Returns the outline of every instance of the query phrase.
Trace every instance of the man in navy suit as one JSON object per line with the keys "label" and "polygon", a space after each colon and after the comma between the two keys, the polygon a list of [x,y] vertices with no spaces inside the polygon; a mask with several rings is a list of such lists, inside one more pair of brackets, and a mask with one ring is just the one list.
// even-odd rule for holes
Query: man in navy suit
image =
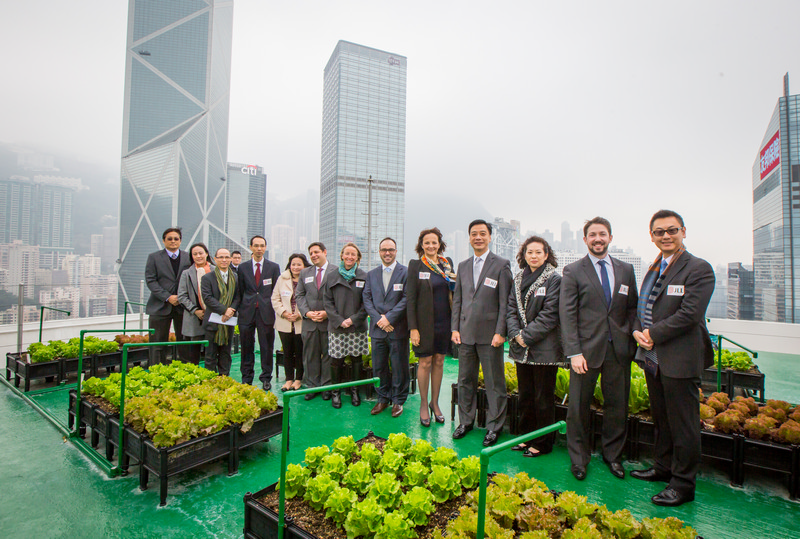
{"label": "man in navy suit", "polygon": [[264,237],[258,235],[251,237],[250,244],[252,259],[242,263],[237,269],[237,298],[239,298],[238,321],[241,343],[241,365],[242,383],[251,384],[253,380],[255,359],[254,352],[256,330],[259,338],[261,365],[261,373],[259,378],[265,391],[270,391],[273,365],[274,329],[275,313],[271,301],[273,288],[280,274],[280,269],[277,264],[264,258],[266,247],[266,241]]}
{"label": "man in navy suit", "polygon": [[392,417],[401,416],[409,391],[409,333],[406,315],[407,298],[405,288],[407,273],[407,267],[396,262],[397,249],[395,240],[387,237],[379,243],[379,252],[382,264],[369,272],[363,295],[364,305],[370,318],[370,335],[372,347],[373,374],[381,379],[377,390],[378,401],[371,411],[371,415],[377,415],[392,404]]}
{"label": "man in navy suit", "polygon": [[[146,311],[149,316],[148,326],[156,331],[150,336],[151,342],[168,342],[170,325],[173,325],[177,342],[182,340],[183,307],[178,301],[177,290],[181,273],[191,265],[191,256],[185,251],[180,250],[182,238],[181,228],[172,227],[163,231],[162,238],[165,248],[148,255],[145,268],[145,280],[150,293],[146,306]],[[165,347],[150,347],[150,364],[165,363]],[[178,352],[181,359],[185,361],[186,347],[178,346]]]}

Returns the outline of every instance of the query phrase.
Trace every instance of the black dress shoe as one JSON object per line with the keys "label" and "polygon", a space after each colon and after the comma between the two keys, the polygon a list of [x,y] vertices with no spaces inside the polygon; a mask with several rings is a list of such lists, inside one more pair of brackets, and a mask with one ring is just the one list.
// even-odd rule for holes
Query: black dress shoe
{"label": "black dress shoe", "polygon": [[695,497],[694,492],[688,493],[681,493],[672,488],[668,487],[661,492],[653,496],[651,500],[655,505],[670,507],[675,507],[694,500]]}
{"label": "black dress shoe", "polygon": [[304,396],[304,400],[309,401],[313,399],[319,395],[318,391],[314,393],[308,393]]}
{"label": "black dress shoe", "polygon": [[519,451],[524,452],[527,450],[528,446],[524,442],[519,444],[512,447],[511,450],[514,451]]}
{"label": "black dress shoe", "polygon": [[357,388],[353,387],[354,388],[350,388],[351,402],[351,404],[356,407],[360,406],[361,402],[360,395]]}
{"label": "black dress shoe", "polygon": [[571,465],[571,472],[576,479],[580,481],[584,480],[587,474],[585,466],[577,465]]}
{"label": "black dress shoe", "polygon": [[337,390],[332,392],[332,396],[331,401],[333,407],[337,409],[341,408],[342,404],[341,399],[341,395],[339,390]]}
{"label": "black dress shoe", "polygon": [[604,461],[608,466],[612,474],[616,477],[620,479],[624,479],[625,475],[625,470],[620,462],[611,462],[604,459]]}
{"label": "black dress shoe", "polygon": [[322,394],[322,396],[323,400],[328,401],[326,400],[331,400],[332,396],[332,392],[330,391],[324,391]]}
{"label": "black dress shoe", "polygon": [[452,435],[453,439],[460,439],[464,437],[467,433],[473,430],[473,425],[459,425],[455,430]]}
{"label": "black dress shoe", "polygon": [[651,467],[643,470],[634,470],[630,472],[631,477],[642,480],[652,482],[669,482],[671,478],[671,474],[657,471],[656,469]]}
{"label": "black dress shoe", "polygon": [[271,389],[271,383],[269,382],[264,382],[262,385],[263,390],[266,392],[270,391]]}
{"label": "black dress shoe", "polygon": [[483,447],[488,447],[495,444],[498,438],[498,432],[489,430],[485,436],[483,442]]}

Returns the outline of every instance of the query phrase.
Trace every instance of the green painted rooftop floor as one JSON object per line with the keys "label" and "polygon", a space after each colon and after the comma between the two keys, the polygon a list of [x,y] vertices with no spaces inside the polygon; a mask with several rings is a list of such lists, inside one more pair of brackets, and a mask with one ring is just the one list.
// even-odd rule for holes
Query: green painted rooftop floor
{"label": "green painted rooftop floor", "polygon": [[[243,528],[243,494],[260,490],[278,480],[280,463],[279,436],[242,452],[238,474],[228,477],[225,459],[171,478],[166,507],[159,507],[158,480],[151,476],[148,491],[139,491],[137,466],[125,477],[110,479],[47,421],[6,386],[0,384],[0,453],[2,460],[0,480],[0,538],[197,537],[241,537]],[[675,509],[659,508],[648,500],[661,486],[630,479],[615,479],[596,454],[585,481],[577,482],[569,473],[569,459],[563,443],[550,454],[536,459],[523,459],[519,453],[508,451],[492,458],[490,470],[514,474],[522,470],[543,481],[553,490],[572,490],[588,496],[591,501],[605,504],[612,510],[627,508],[638,518],[675,516],[689,523],[705,538],[748,537],[781,538],[800,537],[800,504],[788,499],[787,480],[747,473],[744,489],[731,487],[724,471],[705,462],[698,480],[696,501]],[[452,446],[461,457],[480,453],[483,430],[477,429],[458,442],[450,438],[455,425],[450,419],[450,384],[456,380],[457,361],[447,358],[440,405],[447,418],[446,424],[423,428],[418,421],[419,395],[410,395],[403,416],[393,419],[387,411],[376,417],[370,416],[371,402],[365,400],[359,408],[352,407],[346,396],[340,411],[318,397],[310,402],[295,398],[291,412],[291,462],[301,462],[305,447],[330,443],[338,436],[352,434],[357,440],[371,430],[381,437],[401,430],[413,438],[425,438],[436,446]],[[768,375],[767,396],[796,401],[800,394],[797,357],[787,364],[785,356],[759,356],[759,365]],[[67,389],[36,396],[36,401],[67,422]],[[626,462],[627,471],[645,464]],[[238,357],[234,357],[234,376],[238,376]]]}

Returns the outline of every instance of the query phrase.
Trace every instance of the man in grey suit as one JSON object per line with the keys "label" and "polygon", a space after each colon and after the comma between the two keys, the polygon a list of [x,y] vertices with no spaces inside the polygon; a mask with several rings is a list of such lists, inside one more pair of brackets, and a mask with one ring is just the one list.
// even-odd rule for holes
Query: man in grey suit
{"label": "man in grey suit", "polygon": [[621,479],[626,475],[621,462],[626,433],[627,408],[630,385],[630,366],[636,347],[632,334],[637,304],[637,292],[633,266],[608,256],[608,247],[612,239],[610,222],[600,216],[587,221],[584,227],[584,241],[589,250],[589,255],[563,268],[559,309],[564,353],[570,359],[572,371],[570,378],[567,423],[567,442],[572,474],[579,480],[584,480],[591,453],[590,407],[598,377],[602,374],[601,385],[604,400],[602,442],[603,457],[613,475]]}
{"label": "man in grey suit", "polygon": [[[182,340],[183,307],[178,300],[177,292],[180,276],[192,263],[190,255],[180,249],[182,239],[181,228],[171,227],[163,231],[162,238],[165,248],[148,255],[145,268],[145,280],[150,293],[146,306],[146,311],[149,316],[148,326],[156,331],[150,336],[151,342],[168,342],[171,323],[174,327],[177,342]],[[150,365],[165,363],[165,347],[150,347]],[[181,360],[186,361],[184,347],[177,347]]]}
{"label": "man in grey suit", "polygon": [[495,443],[506,419],[506,389],[503,353],[506,331],[506,312],[512,277],[509,261],[490,252],[492,225],[483,220],[476,220],[469,224],[469,236],[474,255],[459,264],[453,300],[451,325],[453,342],[459,346],[458,401],[460,423],[453,433],[453,439],[461,439],[473,428],[476,412],[477,388],[479,365],[483,369],[488,405],[484,446],[489,446]]}
{"label": "man in grey suit", "polygon": [[391,417],[400,417],[409,392],[409,333],[406,313],[407,297],[405,287],[407,275],[407,267],[396,262],[396,242],[391,238],[386,238],[379,243],[379,252],[382,264],[371,270],[368,274],[363,294],[363,302],[370,319],[369,333],[371,338],[373,371],[380,379],[377,402],[371,411],[372,416],[378,414],[392,404]]}
{"label": "man in grey suit", "polygon": [[[308,246],[309,257],[313,265],[301,271],[296,290],[297,307],[304,319],[302,326],[304,381],[307,387],[319,387],[331,384],[331,362],[328,353],[328,326],[327,315],[323,304],[325,281],[326,276],[337,269],[327,261],[327,250],[322,242],[314,242]],[[323,394],[323,400],[331,400],[331,392],[326,390]],[[305,394],[305,400],[310,400],[316,397],[318,393]]]}

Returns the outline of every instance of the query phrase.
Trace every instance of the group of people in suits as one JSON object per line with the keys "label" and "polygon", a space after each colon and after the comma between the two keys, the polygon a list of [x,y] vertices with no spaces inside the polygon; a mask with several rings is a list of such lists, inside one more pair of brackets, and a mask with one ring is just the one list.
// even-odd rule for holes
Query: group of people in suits
{"label": "group of people in suits", "polygon": [[[479,370],[483,373],[487,402],[485,446],[495,444],[506,420],[505,340],[518,375],[522,432],[531,432],[555,422],[554,391],[558,366],[571,368],[567,422],[567,446],[574,478],[585,480],[591,457],[590,407],[599,377],[603,396],[602,456],[612,475],[624,479],[623,457],[632,360],[644,368],[655,426],[655,462],[650,469],[630,471],[633,478],[668,484],[651,499],[657,505],[674,506],[693,500],[700,459],[699,387],[702,370],[713,363],[713,352],[704,317],[715,284],[711,265],[687,252],[683,244],[686,231],[682,216],[671,210],[660,210],[651,217],[649,234],[659,253],[637,291],[633,266],[608,255],[612,237],[611,222],[599,216],[588,220],[583,229],[588,255],[556,272],[558,262],[547,240],[534,235],[524,241],[515,259],[521,271],[512,276],[509,261],[491,252],[492,224],[480,219],[471,222],[467,233],[474,254],[453,270],[453,261],[444,255],[446,245],[439,228],[424,229],[418,236],[415,259],[407,267],[397,262],[397,244],[391,237],[379,242],[380,265],[367,272],[359,267],[363,254],[353,242],[343,246],[338,264],[330,264],[324,244],[315,241],[308,248],[310,264],[303,254],[292,254],[284,272],[263,257],[267,242],[259,235],[250,240],[253,257],[230,272],[231,254],[218,248],[211,266],[206,246],[195,243],[188,253],[180,251],[180,229],[170,228],[163,235],[165,249],[150,255],[145,272],[151,295],[147,305],[154,341],[165,341],[172,322],[178,339],[207,337],[206,366],[226,375],[230,368],[230,318],[238,316],[242,345],[242,382],[251,383],[254,375],[253,347],[257,331],[261,348],[261,386],[270,389],[274,327],[278,327],[285,354],[287,381],[282,390],[321,387],[346,380],[344,369],[348,359],[357,361],[371,350],[374,374],[380,379],[373,416],[390,407],[393,418],[401,415],[409,392],[409,344],[418,358],[421,425],[446,422],[439,404],[445,354],[457,355],[459,423],[451,436],[461,440],[474,428]],[[529,458],[552,452],[554,433],[513,447]],[[342,392],[322,390],[322,398],[341,408]],[[196,361],[200,350],[180,346],[181,359]],[[349,388],[351,405],[360,405],[358,388]],[[304,399],[313,400],[321,392],[311,392]],[[164,351],[154,350],[157,362]]]}

